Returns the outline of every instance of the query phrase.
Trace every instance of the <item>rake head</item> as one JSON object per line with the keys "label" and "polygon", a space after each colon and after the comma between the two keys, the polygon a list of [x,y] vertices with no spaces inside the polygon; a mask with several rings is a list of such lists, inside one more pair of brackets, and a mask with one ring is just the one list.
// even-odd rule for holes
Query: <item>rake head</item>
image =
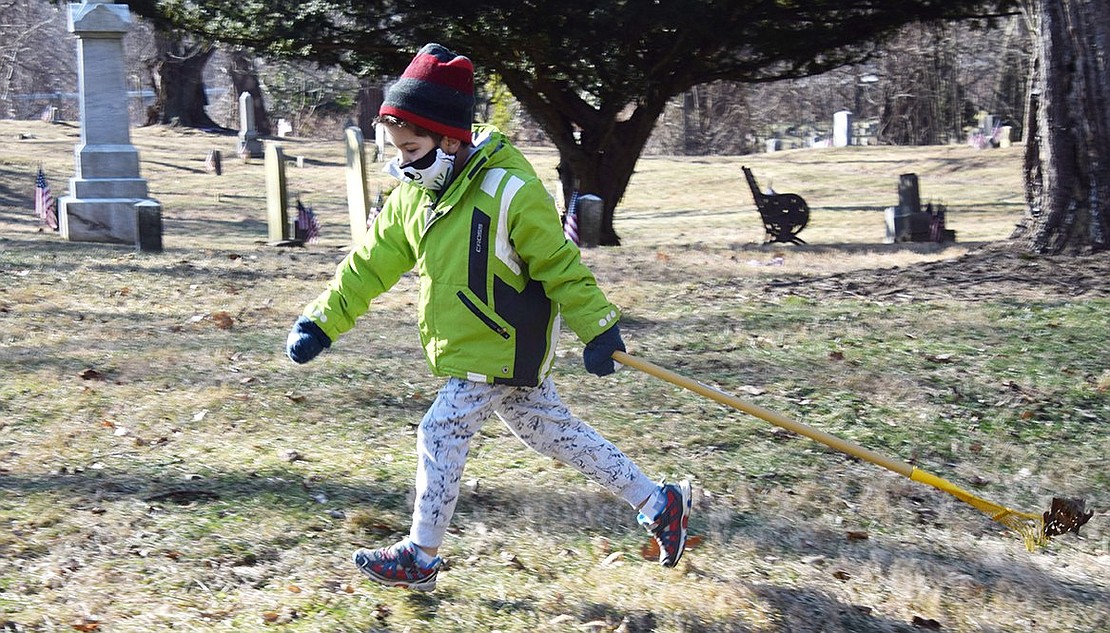
{"label": "rake head", "polygon": [[1083,499],[1054,497],[1049,510],[1040,515],[1020,512],[1006,508],[992,516],[992,519],[1019,533],[1022,537],[1028,551],[1032,552],[1047,545],[1052,537],[1071,532],[1078,534],[1080,527],[1088,522],[1093,516],[1093,511],[1085,512],[1085,503]]}

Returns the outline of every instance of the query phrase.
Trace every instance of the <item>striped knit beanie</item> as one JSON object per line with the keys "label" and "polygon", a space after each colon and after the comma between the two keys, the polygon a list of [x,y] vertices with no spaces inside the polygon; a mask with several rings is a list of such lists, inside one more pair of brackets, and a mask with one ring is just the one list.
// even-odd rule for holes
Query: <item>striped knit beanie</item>
{"label": "striped knit beanie", "polygon": [[471,60],[464,56],[457,55],[441,45],[429,42],[418,52],[403,73],[400,79],[388,88],[378,115],[391,115],[435,133],[470,143],[472,135],[471,129],[475,102],[473,84],[474,69]]}

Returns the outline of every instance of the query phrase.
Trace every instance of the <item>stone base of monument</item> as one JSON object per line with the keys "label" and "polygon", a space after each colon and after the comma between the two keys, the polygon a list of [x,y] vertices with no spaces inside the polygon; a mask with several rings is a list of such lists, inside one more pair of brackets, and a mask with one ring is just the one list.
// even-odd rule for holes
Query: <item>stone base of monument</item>
{"label": "stone base of monument", "polygon": [[119,244],[130,244],[143,251],[162,251],[162,238],[161,205],[154,200],[128,198],[84,200],[66,196],[58,200],[59,232],[62,238],[71,241]]}

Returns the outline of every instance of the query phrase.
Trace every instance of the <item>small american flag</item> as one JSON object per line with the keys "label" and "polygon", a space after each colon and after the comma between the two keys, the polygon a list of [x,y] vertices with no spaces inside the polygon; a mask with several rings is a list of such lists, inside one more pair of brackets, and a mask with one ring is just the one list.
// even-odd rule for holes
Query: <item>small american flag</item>
{"label": "small american flag", "polygon": [[578,230],[576,214],[577,214],[576,207],[578,192],[576,191],[572,193],[565,217],[564,224],[564,233],[565,237],[576,245],[580,245],[578,234]]}
{"label": "small american flag", "polygon": [[307,243],[314,243],[318,241],[320,233],[320,225],[318,219],[310,207],[305,206],[298,197],[296,203],[298,212],[296,222],[296,237],[302,239]]}
{"label": "small american flag", "polygon": [[46,180],[45,173],[40,165],[37,175],[35,186],[35,213],[42,223],[54,230],[58,230],[58,225],[56,205],[56,201]]}

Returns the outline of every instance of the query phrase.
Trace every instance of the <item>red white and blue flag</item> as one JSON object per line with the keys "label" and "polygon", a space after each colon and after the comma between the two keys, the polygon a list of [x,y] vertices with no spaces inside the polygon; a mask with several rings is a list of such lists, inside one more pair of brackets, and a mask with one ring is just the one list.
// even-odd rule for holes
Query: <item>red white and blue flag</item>
{"label": "red white and blue flag", "polygon": [[310,207],[305,206],[298,197],[296,201],[298,214],[296,221],[296,237],[305,241],[305,243],[314,243],[318,241],[320,233],[320,227],[319,220]]}
{"label": "red white and blue flag", "polygon": [[576,245],[580,245],[578,234],[577,216],[576,203],[577,205],[578,192],[574,191],[571,196],[567,209],[564,221],[564,233],[565,237]]}
{"label": "red white and blue flag", "polygon": [[53,196],[50,188],[48,184],[42,167],[40,166],[37,174],[35,186],[35,213],[41,222],[53,230],[58,230],[58,224],[56,204],[56,200]]}

